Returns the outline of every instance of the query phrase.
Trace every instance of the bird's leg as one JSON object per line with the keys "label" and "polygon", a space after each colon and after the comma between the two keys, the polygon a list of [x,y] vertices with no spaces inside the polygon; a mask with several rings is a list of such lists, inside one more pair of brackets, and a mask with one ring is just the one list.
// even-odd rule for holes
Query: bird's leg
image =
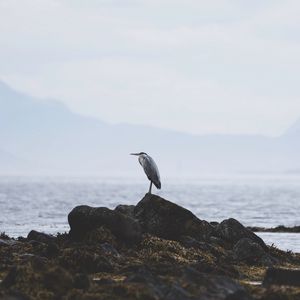
{"label": "bird's leg", "polygon": [[149,193],[151,194],[152,185],[152,181],[150,181]]}

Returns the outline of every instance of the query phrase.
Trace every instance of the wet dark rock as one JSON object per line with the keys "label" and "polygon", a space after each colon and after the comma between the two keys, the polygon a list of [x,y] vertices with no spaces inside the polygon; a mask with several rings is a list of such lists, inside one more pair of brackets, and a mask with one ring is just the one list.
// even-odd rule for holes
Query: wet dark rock
{"label": "wet dark rock", "polygon": [[71,228],[70,234],[72,238],[79,240],[83,238],[87,233],[100,227],[104,226],[110,230],[116,237],[125,241],[130,242],[137,241],[141,239],[141,229],[139,224],[133,219],[117,211],[114,211],[104,207],[95,208],[87,206],[77,206],[69,213],[68,218],[69,223]]}
{"label": "wet dark rock", "polygon": [[138,271],[133,274],[131,274],[126,278],[126,282],[144,283],[151,283],[153,282],[152,277],[152,273],[151,276],[148,270],[148,273],[144,272],[143,272]]}
{"label": "wet dark rock", "polygon": [[228,295],[225,299],[226,300],[254,300],[254,298],[248,294],[245,290],[240,290],[238,291]]}
{"label": "wet dark rock", "polygon": [[47,269],[49,264],[49,260],[47,258],[36,255],[32,255],[34,256],[30,257],[28,261],[29,261],[33,269],[36,270],[43,271]]}
{"label": "wet dark rock", "polygon": [[108,243],[112,245],[116,245],[118,240],[116,236],[107,228],[104,226],[102,226],[87,232],[84,237],[83,236],[81,242],[82,242],[88,245],[96,245],[106,243]]}
{"label": "wet dark rock", "polygon": [[18,241],[11,239],[1,239],[0,237],[0,247],[3,246],[12,246],[17,244],[18,242]]}
{"label": "wet dark rock", "polygon": [[212,247],[211,245],[205,242],[201,241],[198,240],[190,236],[181,236],[180,240],[179,240],[185,247],[190,248],[192,247],[197,249],[197,248],[202,250],[205,251],[209,251]]}
{"label": "wet dark rock", "polygon": [[28,235],[27,238],[29,241],[34,241],[41,242],[46,244],[51,243],[55,240],[54,236],[50,235],[40,232],[33,230],[31,230]]}
{"label": "wet dark rock", "polygon": [[119,212],[123,214],[132,218],[134,218],[134,210],[135,206],[133,205],[118,205],[115,209],[115,211]]}
{"label": "wet dark rock", "polygon": [[215,227],[215,226],[219,225],[219,222],[213,221],[209,222],[211,225]]}
{"label": "wet dark rock", "polygon": [[82,273],[79,273],[75,275],[74,280],[74,287],[78,289],[86,290],[90,287],[90,283],[89,279],[87,275]]}
{"label": "wet dark rock", "polygon": [[245,238],[247,238],[251,240],[260,245],[263,249],[267,251],[268,248],[262,239],[245,227],[239,222],[235,219],[231,218],[223,221],[216,227],[217,235],[224,240],[231,244],[232,246],[237,243],[240,239]]}
{"label": "wet dark rock", "polygon": [[211,236],[209,240],[212,244],[218,245],[222,247],[226,247],[224,246],[226,245],[223,239],[213,236]]}
{"label": "wet dark rock", "polygon": [[[234,295],[243,295],[244,299],[248,294],[244,287],[228,277],[218,276],[219,277],[214,277],[208,278],[208,282],[204,284],[206,288],[207,286],[207,290],[206,294],[210,296],[210,299],[230,299],[230,297],[234,297]],[[243,299],[238,299],[241,300]]]}
{"label": "wet dark rock", "polygon": [[265,286],[272,285],[287,285],[300,287],[300,268],[299,270],[295,270],[279,268],[269,268],[266,273],[263,283]]}
{"label": "wet dark rock", "polygon": [[62,268],[57,266],[49,269],[44,273],[42,278],[42,282],[46,289],[50,290],[55,293],[53,294],[61,295],[65,294],[65,291],[70,290],[73,286],[73,278],[70,273],[65,270]]}
{"label": "wet dark rock", "polygon": [[191,248],[200,249],[205,252],[208,253],[210,253],[217,257],[221,257],[224,253],[225,252],[221,251],[222,249],[218,244],[199,241],[191,237],[187,236],[183,236],[180,240],[181,244],[183,245],[187,248]]}
{"label": "wet dark rock", "polygon": [[195,300],[197,299],[188,292],[180,286],[177,284],[173,284],[164,298],[164,299],[169,300],[176,300],[174,299],[183,300]]}
{"label": "wet dark rock", "polygon": [[144,232],[150,233],[162,238],[171,239],[179,239],[182,235],[186,235],[194,237],[200,240],[205,240],[213,233],[213,227],[207,222],[199,219],[188,210],[158,196],[148,193],[136,206],[134,210],[134,215],[139,221]]}
{"label": "wet dark rock", "polygon": [[46,257],[41,256],[34,254],[29,253],[25,253],[20,255],[19,254],[18,258],[21,264],[30,264],[33,269],[44,270],[47,268],[49,261]]}
{"label": "wet dark rock", "polygon": [[269,266],[273,265],[276,261],[276,259],[272,257],[267,253],[265,251],[259,244],[248,238],[245,238],[241,239],[234,245],[233,250],[234,259],[238,261],[245,262],[251,264],[260,264]]}
{"label": "wet dark rock", "polygon": [[238,293],[243,293],[247,294],[244,288],[239,284],[233,280],[229,278],[224,276],[212,275],[203,273],[196,270],[193,268],[189,267],[184,270],[184,281],[189,283],[190,286],[197,286],[198,288],[197,299],[205,299],[224,300],[231,295]]}
{"label": "wet dark rock", "polygon": [[25,295],[21,294],[23,293],[16,292],[12,292],[8,294],[6,294],[2,297],[0,299],[3,300],[30,300],[30,298]]}
{"label": "wet dark rock", "polygon": [[119,252],[113,247],[114,246],[108,243],[104,243],[100,245],[104,253],[110,255],[116,256],[120,256]]}
{"label": "wet dark rock", "polygon": [[157,298],[159,299],[164,298],[165,291],[166,287],[166,284],[156,275],[152,273],[150,269],[145,266],[137,266],[134,272],[135,273],[130,274],[125,281],[127,283],[132,283],[146,285],[149,292],[154,299]]}
{"label": "wet dark rock", "polygon": [[58,256],[58,255],[60,251],[58,245],[55,243],[53,242],[48,244],[45,250],[45,253],[44,253],[46,257],[51,258]]}
{"label": "wet dark rock", "polygon": [[3,286],[6,288],[8,288],[15,284],[16,280],[17,270],[17,266],[13,266],[3,280],[1,284]]}

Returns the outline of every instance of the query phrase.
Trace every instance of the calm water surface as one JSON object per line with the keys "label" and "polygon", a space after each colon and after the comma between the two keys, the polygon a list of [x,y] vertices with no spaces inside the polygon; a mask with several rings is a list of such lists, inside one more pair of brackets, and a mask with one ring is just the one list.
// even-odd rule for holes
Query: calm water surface
{"label": "calm water surface", "polygon": [[[0,177],[0,209],[1,213],[0,226],[0,231],[4,231],[11,236],[26,236],[31,229],[52,233],[68,231],[67,215],[74,206],[84,204],[95,206],[106,206],[112,209],[119,204],[136,204],[144,195],[148,188],[148,181],[141,179],[133,179],[129,180],[121,179],[73,178],[48,178]],[[267,176],[253,177],[247,175],[233,178],[206,178],[187,180],[178,180],[174,179],[163,183],[163,189],[159,191],[153,190],[157,194],[189,209],[200,218],[210,221],[219,221],[231,217],[236,218],[245,225],[271,227],[279,225],[293,226],[300,225],[300,177],[296,176],[273,177]],[[300,252],[300,242],[297,234],[292,235],[286,234],[263,234],[268,243],[274,243],[282,248]]]}

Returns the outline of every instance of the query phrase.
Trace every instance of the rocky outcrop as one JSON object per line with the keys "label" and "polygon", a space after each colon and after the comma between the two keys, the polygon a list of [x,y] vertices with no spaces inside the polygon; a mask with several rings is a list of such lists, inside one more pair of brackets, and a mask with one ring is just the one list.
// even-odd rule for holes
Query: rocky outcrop
{"label": "rocky outcrop", "polygon": [[134,218],[134,212],[135,206],[133,205],[118,205],[115,209],[115,211],[119,212],[131,218]]}
{"label": "rocky outcrop", "polygon": [[289,233],[300,233],[300,226],[288,227],[281,225],[279,225],[279,226],[271,228],[259,227],[246,227],[250,230],[256,232],[272,232]]}
{"label": "rocky outcrop", "polygon": [[200,240],[206,240],[211,236],[214,230],[212,226],[207,222],[199,219],[188,210],[177,205],[158,196],[150,194],[146,194],[144,198],[137,204],[134,210],[134,215],[141,225],[143,231],[163,238],[176,240],[185,235],[194,237]]}
{"label": "rocky outcrop", "polygon": [[277,260],[267,253],[266,252],[261,245],[248,238],[242,238],[234,245],[233,249],[233,253],[234,257],[237,261],[244,262],[250,264],[257,265],[262,265],[271,266],[277,262]]}
{"label": "rocky outcrop", "polygon": [[103,207],[95,208],[87,206],[77,206],[69,213],[68,217],[68,221],[71,229],[70,234],[73,238],[79,240],[85,237],[86,234],[103,226],[110,230],[116,237],[121,239],[125,242],[132,242],[140,240],[141,236],[141,229],[139,223],[135,220],[124,214],[116,210],[111,210],[107,208]]}
{"label": "rocky outcrop", "polygon": [[31,230],[26,238],[31,241],[36,241],[48,244],[54,242],[55,238],[55,237],[50,235],[33,230]]}
{"label": "rocky outcrop", "polygon": [[262,248],[266,250],[268,249],[264,241],[250,230],[245,227],[239,222],[235,219],[231,218],[223,221],[219,224],[218,224],[216,228],[217,234],[220,238],[229,243],[231,246],[237,243],[240,239],[245,238],[249,239],[261,246]]}
{"label": "rocky outcrop", "polygon": [[68,216],[71,229],[69,234],[49,235],[32,230],[27,237],[15,240],[1,234],[0,249],[0,299],[64,299],[69,300],[100,299],[197,300],[228,300],[275,299],[279,292],[282,299],[299,299],[300,291],[294,290],[298,283],[298,273],[284,273],[287,271],[268,271],[263,286],[249,287],[246,282],[261,280],[268,266],[293,267],[300,268],[300,256],[271,247],[266,246],[262,240],[233,218],[219,223],[209,223],[198,218],[191,212],[171,202],[157,196],[147,194],[136,206],[128,205],[117,206],[115,210],[85,206],[75,207]]}

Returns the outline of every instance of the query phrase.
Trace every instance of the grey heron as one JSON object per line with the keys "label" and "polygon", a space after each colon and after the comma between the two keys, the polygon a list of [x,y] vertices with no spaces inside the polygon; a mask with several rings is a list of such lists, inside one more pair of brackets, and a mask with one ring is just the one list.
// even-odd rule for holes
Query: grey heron
{"label": "grey heron", "polygon": [[149,155],[144,152],[139,152],[141,153],[131,153],[131,155],[135,155],[138,156],[138,160],[141,165],[143,168],[145,173],[150,181],[149,193],[151,194],[152,184],[153,183],[156,187],[157,189],[161,189],[161,184],[159,171],[157,166],[155,162]]}

